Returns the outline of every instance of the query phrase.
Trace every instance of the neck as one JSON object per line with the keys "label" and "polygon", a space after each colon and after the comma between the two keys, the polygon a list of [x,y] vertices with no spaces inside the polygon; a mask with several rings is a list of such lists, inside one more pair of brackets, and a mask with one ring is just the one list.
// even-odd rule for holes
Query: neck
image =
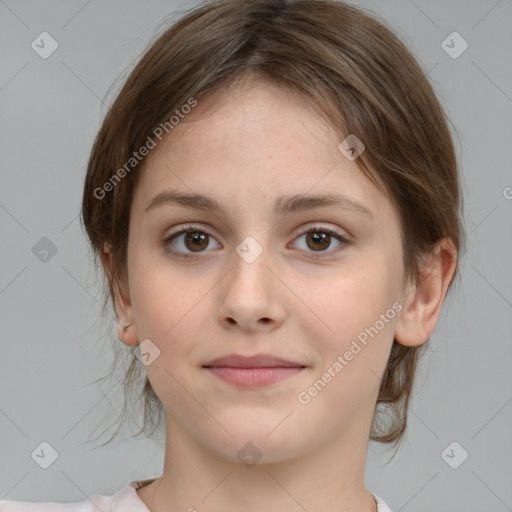
{"label": "neck", "polygon": [[[211,512],[221,510],[243,510],[247,512],[269,512],[285,510],[289,512],[312,512],[317,510],[343,512],[377,512],[377,506],[373,497],[364,485],[364,469],[369,432],[359,427],[359,432],[348,432],[335,443],[331,439],[311,451],[286,461],[263,464],[259,462],[251,467],[219,456],[198,443],[170,419],[166,416],[166,449],[164,471],[161,477],[137,492],[151,512],[165,512],[176,510]],[[350,438],[350,443],[343,441]]]}

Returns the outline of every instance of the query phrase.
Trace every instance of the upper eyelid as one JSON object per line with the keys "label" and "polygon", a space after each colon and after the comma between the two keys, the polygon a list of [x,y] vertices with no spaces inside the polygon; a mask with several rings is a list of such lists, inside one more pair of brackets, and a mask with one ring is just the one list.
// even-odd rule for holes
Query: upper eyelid
{"label": "upper eyelid", "polygon": [[[324,251],[304,251],[299,249],[300,252],[304,252],[308,254],[308,258],[312,261],[320,261],[328,262],[338,257],[339,253],[354,243],[351,235],[346,236],[338,231],[339,228],[328,228],[318,224],[302,229],[294,235],[294,240],[311,232],[320,231],[328,232],[334,239],[338,241],[339,245],[330,250]],[[215,235],[211,234],[200,226],[195,226],[190,223],[185,226],[164,237],[163,244],[165,246],[169,244],[176,238],[189,232],[202,232],[213,238],[222,246],[216,239]],[[168,251],[173,254],[173,258],[179,258],[183,260],[197,260],[201,255],[206,254],[211,251],[200,251],[196,253],[191,253],[173,248],[169,248]],[[295,250],[295,243],[293,247]]]}
{"label": "upper eyelid", "polygon": [[[309,226],[295,230],[293,231],[296,237],[314,230],[322,231],[322,230],[335,232],[335,234],[347,239],[352,236],[344,229],[338,227],[322,226],[321,222]],[[210,231],[216,231],[208,227],[206,229],[199,225],[188,223],[168,234],[165,234],[163,238],[165,239],[185,233],[188,231],[193,231],[204,232],[210,236],[214,237],[218,236]]]}
{"label": "upper eyelid", "polygon": [[[321,232],[322,231],[327,232],[342,244],[346,244],[351,242],[351,236],[344,229],[342,233],[339,228],[323,226],[319,223],[317,223],[308,227],[300,228],[294,232],[294,240],[299,237],[311,232],[317,231]],[[165,243],[171,242],[176,238],[188,232],[202,232],[215,239],[217,243],[222,244],[217,240],[217,236],[211,233],[208,229],[204,229],[203,227],[190,223],[185,225],[169,234],[164,235],[163,239]],[[335,252],[336,248],[331,251],[324,251],[327,253]],[[319,251],[320,254],[323,251]]]}

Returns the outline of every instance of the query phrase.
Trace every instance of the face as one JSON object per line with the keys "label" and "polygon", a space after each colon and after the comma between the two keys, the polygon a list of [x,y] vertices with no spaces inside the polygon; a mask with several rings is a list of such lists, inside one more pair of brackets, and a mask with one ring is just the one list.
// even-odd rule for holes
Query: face
{"label": "face", "polygon": [[[275,86],[259,82],[214,99],[207,111],[200,104],[149,154],[135,191],[130,218],[128,253],[129,305],[137,338],[150,354],[146,368],[148,378],[165,408],[168,430],[234,462],[238,451],[250,441],[269,463],[299,456],[328,442],[339,443],[357,436],[367,437],[379,386],[391,348],[404,292],[404,273],[398,215],[388,198],[337,147],[343,139],[302,99]],[[203,199],[176,199],[178,195],[208,196],[215,206]],[[312,198],[337,194],[336,202]]]}

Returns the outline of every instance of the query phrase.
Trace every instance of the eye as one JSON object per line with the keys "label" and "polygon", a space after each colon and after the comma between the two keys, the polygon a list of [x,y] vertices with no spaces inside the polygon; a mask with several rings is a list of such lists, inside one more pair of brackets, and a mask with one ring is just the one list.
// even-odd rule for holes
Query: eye
{"label": "eye", "polygon": [[[299,239],[305,237],[306,252],[310,248],[313,252],[309,257],[316,258],[328,257],[338,252],[340,247],[346,246],[349,242],[343,235],[333,230],[320,226],[316,226],[301,234],[296,238]],[[337,249],[333,250],[327,251],[333,240],[333,238],[338,241]],[[323,255],[326,251],[328,254],[328,256]]]}
{"label": "eye", "polygon": [[[165,246],[173,246],[174,248],[169,250],[173,255],[184,258],[193,257],[193,253],[199,253],[204,252],[204,249],[210,246],[210,241],[214,240],[213,236],[203,230],[190,225],[185,228],[166,237],[163,241]],[[221,246],[218,243],[217,249]],[[187,252],[188,249],[192,252]]]}
{"label": "eye", "polygon": [[[194,257],[194,253],[198,254],[204,252],[211,245],[211,241],[215,240],[213,236],[201,228],[188,225],[188,226],[165,237],[163,241],[164,246],[169,247],[169,251],[174,256],[186,259]],[[306,248],[299,248],[306,251],[311,250],[309,257],[314,258],[322,258],[331,256],[350,243],[342,234],[330,229],[320,226],[316,226],[300,234],[296,239],[300,239],[305,236]],[[338,243],[335,250],[326,251],[332,243],[334,238]],[[214,248],[220,248],[220,244],[215,241],[218,246]],[[327,252],[327,256],[323,254]]]}

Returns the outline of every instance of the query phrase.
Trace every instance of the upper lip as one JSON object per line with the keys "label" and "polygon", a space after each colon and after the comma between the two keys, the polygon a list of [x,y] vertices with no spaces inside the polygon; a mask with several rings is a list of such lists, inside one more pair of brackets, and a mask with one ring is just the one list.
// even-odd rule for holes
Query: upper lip
{"label": "upper lip", "polygon": [[205,367],[222,367],[245,368],[281,367],[303,367],[304,365],[294,362],[276,357],[269,354],[262,354],[251,356],[244,356],[236,354],[231,354],[214,359],[203,365]]}

